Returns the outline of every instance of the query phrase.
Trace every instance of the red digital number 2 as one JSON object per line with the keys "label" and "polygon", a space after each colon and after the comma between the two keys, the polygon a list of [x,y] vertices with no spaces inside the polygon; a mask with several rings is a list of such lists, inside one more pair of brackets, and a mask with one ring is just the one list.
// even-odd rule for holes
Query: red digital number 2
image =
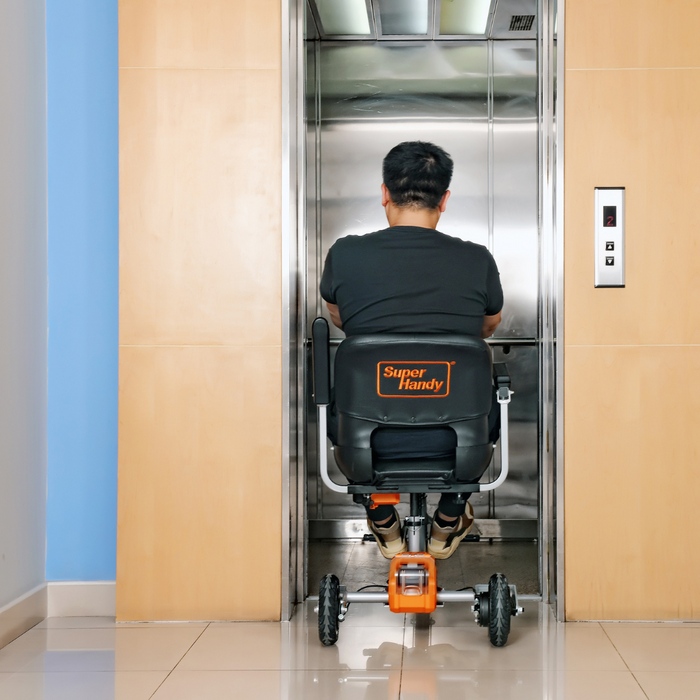
{"label": "red digital number 2", "polygon": [[607,220],[606,226],[610,227],[614,226],[613,220],[614,222],[614,218],[613,216],[609,216]]}

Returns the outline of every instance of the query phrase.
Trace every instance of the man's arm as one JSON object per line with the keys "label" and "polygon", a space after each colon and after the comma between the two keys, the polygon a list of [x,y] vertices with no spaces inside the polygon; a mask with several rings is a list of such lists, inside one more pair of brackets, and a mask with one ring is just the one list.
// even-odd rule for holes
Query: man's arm
{"label": "man's arm", "polygon": [[[337,327],[342,330],[342,323],[339,312],[339,308],[337,305],[326,302],[333,324]],[[499,321],[500,319],[500,313],[499,315]]]}
{"label": "man's arm", "polygon": [[485,339],[493,335],[501,320],[502,312],[497,313],[499,314],[489,316],[485,314],[482,328],[481,335],[482,338]]}

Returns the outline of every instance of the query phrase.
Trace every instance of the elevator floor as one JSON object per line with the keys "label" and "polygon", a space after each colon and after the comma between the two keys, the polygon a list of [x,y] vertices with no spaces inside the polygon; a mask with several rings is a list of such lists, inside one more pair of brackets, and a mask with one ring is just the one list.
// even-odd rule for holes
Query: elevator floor
{"label": "elevator floor", "polygon": [[668,623],[556,623],[547,605],[526,600],[524,614],[514,620],[506,647],[491,648],[485,630],[474,624],[468,605],[445,606],[431,615],[433,625],[417,625],[414,615],[397,615],[380,605],[353,603],[342,626],[337,644],[326,648],[319,643],[313,600],[298,606],[291,622],[115,624],[114,618],[49,618],[0,651],[0,698],[6,700],[544,700],[660,700],[697,698],[700,685],[700,624]]}
{"label": "elevator floor", "polygon": [[[449,559],[437,562],[438,578],[439,585],[446,589],[454,590],[468,586],[487,583],[491,575],[497,572],[504,573],[510,582],[516,585],[519,594],[538,594],[538,542],[527,541],[483,542],[463,542],[453,556]],[[317,595],[318,582],[326,573],[334,573],[339,577],[341,585],[345,585],[352,590],[371,584],[386,584],[390,562],[383,557],[374,542],[326,540],[309,542],[308,559],[308,595]]]}

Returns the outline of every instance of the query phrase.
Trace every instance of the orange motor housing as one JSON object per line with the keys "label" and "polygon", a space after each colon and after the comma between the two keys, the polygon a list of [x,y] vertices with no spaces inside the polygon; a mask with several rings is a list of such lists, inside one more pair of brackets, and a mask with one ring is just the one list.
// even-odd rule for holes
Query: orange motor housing
{"label": "orange motor housing", "polygon": [[436,566],[435,559],[430,554],[423,552],[409,552],[396,555],[391,562],[389,578],[389,606],[392,612],[405,613],[429,613],[434,611],[437,605],[437,595]]}

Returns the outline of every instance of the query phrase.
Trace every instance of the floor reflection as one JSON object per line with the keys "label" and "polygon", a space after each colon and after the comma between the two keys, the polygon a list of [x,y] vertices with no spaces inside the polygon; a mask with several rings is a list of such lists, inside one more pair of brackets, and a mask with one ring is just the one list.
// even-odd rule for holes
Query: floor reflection
{"label": "floor reflection", "polygon": [[0,698],[10,700],[482,700],[665,700],[672,697],[697,697],[700,679],[700,624],[556,623],[548,606],[525,600],[526,614],[513,620],[510,638],[505,648],[491,647],[486,630],[476,625],[468,605],[445,605],[427,617],[394,614],[380,605],[352,605],[334,647],[323,647],[318,640],[315,602],[307,601],[289,622],[140,625],[119,625],[109,618],[51,618],[0,651]]}

